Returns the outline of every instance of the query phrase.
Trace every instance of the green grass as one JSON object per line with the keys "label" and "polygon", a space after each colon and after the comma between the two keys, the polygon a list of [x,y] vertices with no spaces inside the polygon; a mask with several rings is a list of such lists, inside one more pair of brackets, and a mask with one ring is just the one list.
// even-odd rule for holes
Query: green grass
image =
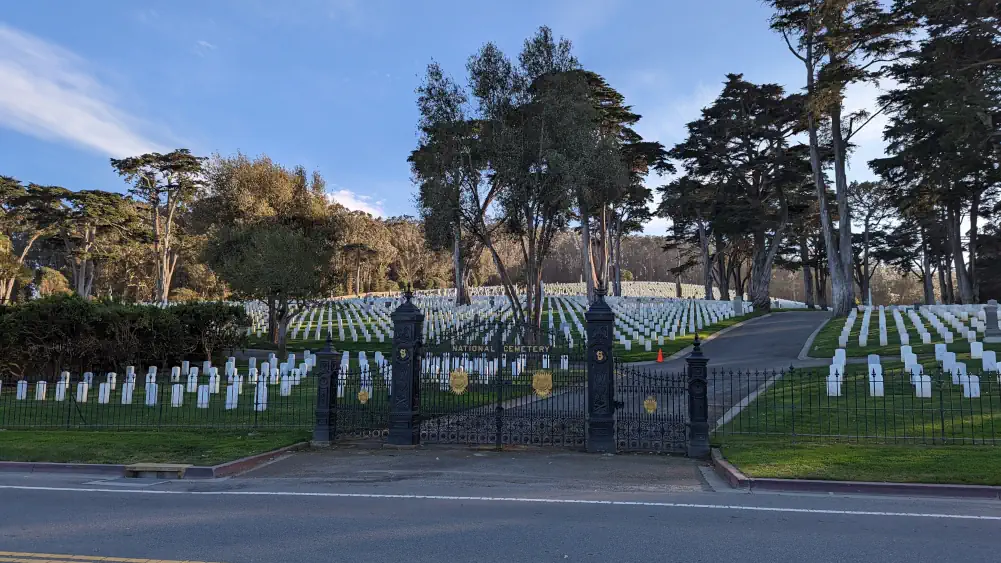
{"label": "green grass", "polygon": [[912,445],[826,444],[791,444],[787,441],[740,438],[726,441],[720,449],[725,457],[749,477],[890,482],[1001,485],[1001,446],[934,446]]}
{"label": "green grass", "polygon": [[213,465],[276,449],[309,439],[309,431],[295,431],[213,432],[173,430],[161,432],[147,431],[123,432],[67,431],[9,431],[0,431],[0,461],[128,464],[142,462],[187,463],[198,465]]}
{"label": "green grass", "polygon": [[[886,312],[887,346],[879,346],[878,311],[873,313],[870,323],[867,346],[861,348],[857,342],[862,323],[861,313],[856,320],[850,333],[847,347],[845,348],[847,357],[863,357],[872,354],[899,356],[900,338],[891,313]],[[838,346],[838,339],[845,323],[845,318],[830,318],[817,334],[811,346],[810,355],[815,358],[832,358]],[[932,344],[922,344],[920,336],[908,317],[904,316],[905,327],[907,331],[912,352],[918,355],[934,355],[934,343],[944,343],[936,332],[932,332]],[[971,344],[964,338],[954,335],[954,342],[946,346],[950,352],[969,354]],[[984,349],[1001,352],[1001,344],[984,344]],[[930,325],[923,319],[926,328],[931,329]]]}
{"label": "green grass", "polygon": [[[655,361],[657,357],[657,350],[662,348],[665,359],[675,353],[692,345],[694,341],[694,334],[690,333],[683,336],[676,336],[675,341],[665,338],[663,346],[658,345],[655,340],[652,345],[652,351],[647,351],[633,341],[632,350],[627,351],[624,346],[616,342],[613,348],[615,356],[617,362],[632,362]],[[751,313],[722,320],[715,324],[704,327],[698,331],[701,339],[740,322],[764,315],[766,312],[756,311]]]}

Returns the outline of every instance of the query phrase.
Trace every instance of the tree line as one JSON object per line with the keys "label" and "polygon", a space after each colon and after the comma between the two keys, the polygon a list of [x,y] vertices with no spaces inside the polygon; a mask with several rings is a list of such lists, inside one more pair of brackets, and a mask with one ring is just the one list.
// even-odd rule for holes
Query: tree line
{"label": "tree line", "polygon": [[[709,295],[715,287],[747,294],[758,308],[768,308],[775,268],[799,269],[805,302],[830,306],[840,316],[867,299],[874,274],[888,268],[921,281],[925,302],[933,303],[936,284],[943,302],[976,303],[1001,285],[984,279],[980,271],[999,271],[998,185],[1001,112],[1001,8],[996,0],[770,0],[771,26],[801,67],[803,80],[793,87],[749,82],[739,72],[726,75],[720,95],[689,124],[685,139],[671,148],[641,139],[633,129],[640,117],[601,76],[585,68],[573,54],[571,44],[544,27],[527,40],[515,61],[490,42],[469,58],[463,86],[432,61],[417,92],[421,139],[409,158],[419,190],[418,207],[432,246],[452,250],[454,281],[462,302],[466,257],[486,252],[494,263],[520,321],[539,323],[538,285],[558,232],[574,231],[579,240],[581,277],[587,281],[589,298],[598,283],[616,287],[621,279],[621,240],[656,214],[671,219],[671,232],[663,248],[677,251],[671,273],[696,273]],[[850,183],[847,165],[858,137],[880,114],[886,117],[887,156],[867,163],[880,180]],[[848,86],[892,79],[897,86],[880,97],[876,110],[849,111],[844,98]],[[501,240],[517,240],[524,271],[516,277],[497,248]],[[654,193],[643,184],[651,169],[674,177]],[[514,295],[519,282],[528,289],[528,301],[523,311]]]}

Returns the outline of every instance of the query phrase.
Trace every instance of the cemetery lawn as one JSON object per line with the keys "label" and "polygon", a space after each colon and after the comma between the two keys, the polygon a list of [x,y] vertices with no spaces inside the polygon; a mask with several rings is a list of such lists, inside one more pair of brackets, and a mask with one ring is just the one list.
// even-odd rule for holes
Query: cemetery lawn
{"label": "cemetery lawn", "polygon": [[[891,314],[886,312],[887,346],[879,346],[879,339],[878,311],[873,314],[870,322],[867,345],[861,348],[858,344],[858,338],[862,323],[861,314],[855,322],[849,336],[848,345],[845,350],[847,357],[865,357],[870,354],[877,354],[884,356],[899,357],[901,344],[899,335]],[[845,318],[833,318],[828,320],[821,330],[817,334],[811,346],[809,354],[812,358],[825,359],[832,358],[838,346],[839,337],[845,322]],[[904,321],[913,353],[919,356],[934,355],[934,343],[944,343],[937,333],[932,332],[932,344],[922,344],[920,336],[909,319],[905,317]],[[948,351],[969,355],[970,345],[966,339],[956,337],[953,343],[947,345]],[[1001,344],[990,344],[984,343],[984,350],[992,350],[1001,353]],[[978,338],[982,339],[982,333]]]}
{"label": "cemetery lawn", "polygon": [[0,461],[127,464],[145,462],[170,463],[187,463],[197,465],[214,465],[309,440],[309,431],[284,431],[224,432],[180,430],[156,431],[46,431],[26,430],[22,431],[0,431]]}
{"label": "cemetery lawn", "polygon": [[749,477],[886,482],[987,485],[1001,485],[1001,448],[994,446],[946,446],[855,444],[791,444],[788,439],[756,439],[749,437],[727,437],[721,448],[722,455]]}

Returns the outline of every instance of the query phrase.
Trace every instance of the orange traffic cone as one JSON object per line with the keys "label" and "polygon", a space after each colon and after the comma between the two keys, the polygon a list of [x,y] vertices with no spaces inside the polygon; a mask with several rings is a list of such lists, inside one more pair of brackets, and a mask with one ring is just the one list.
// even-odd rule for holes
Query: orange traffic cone
{"label": "orange traffic cone", "polygon": [[659,348],[658,351],[657,360],[655,360],[659,363],[661,363],[664,361],[662,349]]}

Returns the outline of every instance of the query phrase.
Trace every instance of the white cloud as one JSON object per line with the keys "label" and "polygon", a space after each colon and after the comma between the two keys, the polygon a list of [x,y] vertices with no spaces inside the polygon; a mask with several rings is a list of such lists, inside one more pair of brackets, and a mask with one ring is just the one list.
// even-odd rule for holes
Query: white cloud
{"label": "white cloud", "polygon": [[384,217],[385,213],[382,200],[374,200],[369,196],[360,195],[350,190],[341,188],[337,191],[328,193],[328,197],[332,200],[342,205],[350,210],[365,212],[377,217]]}
{"label": "white cloud", "polygon": [[197,40],[192,50],[195,54],[201,57],[205,57],[208,53],[216,49],[216,45],[213,44],[205,40]]}
{"label": "white cloud", "polygon": [[136,120],[113,105],[114,97],[87,69],[87,62],[68,50],[0,23],[0,105],[0,126],[43,139],[70,142],[110,156],[121,157],[164,149],[135,130]]}

